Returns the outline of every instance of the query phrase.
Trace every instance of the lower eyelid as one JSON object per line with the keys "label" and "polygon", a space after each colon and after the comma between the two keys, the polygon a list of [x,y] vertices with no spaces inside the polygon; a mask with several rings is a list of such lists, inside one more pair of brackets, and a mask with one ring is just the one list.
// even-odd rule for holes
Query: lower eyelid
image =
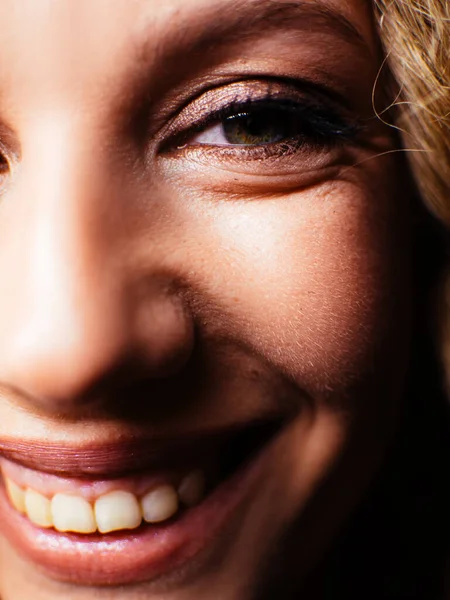
{"label": "lower eyelid", "polygon": [[317,150],[292,144],[282,150],[279,144],[274,146],[258,146],[243,148],[238,148],[231,146],[214,147],[206,145],[194,145],[186,147],[177,152],[162,156],[161,168],[169,173],[179,173],[183,175],[183,186],[195,188],[200,186],[205,192],[222,191],[227,195],[231,192],[252,199],[256,196],[296,190],[314,185],[321,181],[332,180],[338,176],[343,164],[354,161],[353,157],[359,156],[350,149],[349,154],[340,149],[327,149]]}
{"label": "lower eyelid", "polygon": [[283,142],[255,145],[211,144],[204,143],[188,144],[179,148],[179,152],[187,158],[193,158],[195,162],[205,160],[205,166],[210,165],[217,161],[218,164],[228,163],[231,165],[236,164],[241,165],[254,163],[261,164],[267,161],[273,162],[298,160],[302,154],[305,159],[314,155],[325,155],[329,154],[329,150],[325,148],[317,149],[308,146],[308,144],[302,141],[293,139]]}

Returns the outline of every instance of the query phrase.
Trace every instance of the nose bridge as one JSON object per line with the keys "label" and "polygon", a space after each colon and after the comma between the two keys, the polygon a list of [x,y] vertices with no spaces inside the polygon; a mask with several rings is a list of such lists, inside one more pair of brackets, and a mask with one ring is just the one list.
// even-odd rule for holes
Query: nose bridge
{"label": "nose bridge", "polygon": [[[87,139],[78,133],[75,125],[71,128],[67,126],[47,128],[42,132],[35,132],[29,148],[24,154],[24,183],[19,201],[28,205],[31,217],[28,223],[30,238],[29,252],[30,270],[30,282],[46,291],[48,297],[67,309],[87,292],[92,299],[92,303],[83,303],[86,311],[89,305],[96,310],[95,291],[101,293],[106,282],[115,247],[110,244],[111,221],[108,217],[107,204],[114,205],[110,173],[107,162],[102,155],[100,141]],[[91,284],[94,280],[102,284],[95,289]]]}
{"label": "nose bridge", "polygon": [[7,275],[7,311],[0,319],[0,376],[35,397],[44,397],[51,400],[78,397],[122,359],[132,346],[129,307],[124,290],[126,277],[115,259],[119,248],[111,239],[121,237],[108,218],[107,203],[114,201],[106,159],[97,140],[79,135],[80,128],[53,120],[37,126],[23,143],[23,158],[16,189],[10,200],[10,228],[9,239],[13,239],[7,261],[2,263]]}

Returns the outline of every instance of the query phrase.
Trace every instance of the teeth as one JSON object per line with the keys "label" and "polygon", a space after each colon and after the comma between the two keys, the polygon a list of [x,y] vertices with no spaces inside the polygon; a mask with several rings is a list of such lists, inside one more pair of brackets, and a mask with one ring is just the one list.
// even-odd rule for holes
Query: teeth
{"label": "teeth", "polygon": [[178,496],[181,502],[187,506],[193,506],[199,503],[203,499],[205,491],[205,477],[203,471],[197,470],[188,474],[181,482],[178,489]]}
{"label": "teeth", "polygon": [[83,497],[59,493],[54,496],[51,502],[51,508],[54,528],[61,532],[68,532],[68,531],[86,534],[95,532],[97,528],[94,516],[94,512],[92,506]]}
{"label": "teeth", "polygon": [[95,532],[106,533],[126,529],[134,529],[140,526],[143,518],[147,523],[158,523],[169,519],[178,511],[180,502],[189,507],[199,503],[205,495],[205,477],[203,471],[197,470],[191,472],[182,479],[177,491],[172,485],[165,484],[153,489],[138,500],[135,495],[127,491],[117,490],[98,497],[93,506],[82,497],[73,494],[61,493],[55,494],[51,500],[38,492],[29,488],[25,490],[7,477],[3,476],[7,494],[12,505],[18,512],[26,515],[31,522],[40,527],[47,528],[53,527],[59,532],[74,532],[82,534],[90,534]]}
{"label": "teeth", "polygon": [[114,491],[98,498],[94,508],[98,531],[105,533],[123,529],[133,529],[138,527],[141,523],[142,519],[142,515],[139,504],[136,498],[132,493],[123,491]]}
{"label": "teeth", "polygon": [[52,527],[53,523],[51,511],[51,503],[46,497],[31,489],[27,489],[25,493],[25,503],[26,513],[31,522],[41,527],[47,528]]}
{"label": "teeth", "polygon": [[23,489],[12,481],[6,478],[5,479],[5,484],[8,496],[12,504],[18,512],[22,513],[26,513],[25,504],[25,493]]}
{"label": "teeth", "polygon": [[141,500],[142,509],[144,520],[149,523],[157,523],[168,519],[176,513],[178,509],[178,498],[175,489],[169,485],[165,485],[154,489],[145,495]]}

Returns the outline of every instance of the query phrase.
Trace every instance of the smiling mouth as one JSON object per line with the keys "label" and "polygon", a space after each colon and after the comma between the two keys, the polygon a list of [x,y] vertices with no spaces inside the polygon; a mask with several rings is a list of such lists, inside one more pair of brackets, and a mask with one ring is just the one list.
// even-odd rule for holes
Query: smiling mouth
{"label": "smiling mouth", "polygon": [[[81,478],[64,476],[63,463],[58,468],[52,459],[44,463],[46,472],[28,468],[14,460],[0,458],[3,503],[11,515],[2,524],[2,531],[23,554],[58,578],[64,580],[120,585],[159,576],[183,565],[203,550],[222,529],[249,492],[262,456],[284,424],[279,419],[250,424],[239,429],[212,435],[200,440],[183,441],[171,456],[179,455],[170,468],[154,468],[115,478],[116,465],[111,461],[103,476],[95,469],[95,476]],[[91,560],[93,544],[98,547],[95,564]],[[184,446],[196,448],[189,453],[181,451]],[[82,453],[78,452],[78,460],[82,461]],[[80,472],[87,468],[80,463]],[[34,459],[27,462],[35,466]]]}

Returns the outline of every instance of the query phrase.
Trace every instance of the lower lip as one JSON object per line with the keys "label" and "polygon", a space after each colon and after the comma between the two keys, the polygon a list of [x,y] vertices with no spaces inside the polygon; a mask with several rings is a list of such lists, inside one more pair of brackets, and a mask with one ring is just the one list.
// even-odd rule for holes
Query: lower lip
{"label": "lower lip", "polygon": [[189,565],[204,551],[220,543],[220,535],[244,506],[262,473],[264,460],[272,444],[270,442],[258,455],[215,489],[201,504],[188,510],[177,519],[159,526],[144,526],[136,530],[94,537],[59,533],[51,529],[39,529],[10,505],[3,486],[0,486],[0,513],[3,517],[0,523],[1,532],[21,554],[43,569],[52,578],[77,584],[104,585],[116,586],[154,580]]}

